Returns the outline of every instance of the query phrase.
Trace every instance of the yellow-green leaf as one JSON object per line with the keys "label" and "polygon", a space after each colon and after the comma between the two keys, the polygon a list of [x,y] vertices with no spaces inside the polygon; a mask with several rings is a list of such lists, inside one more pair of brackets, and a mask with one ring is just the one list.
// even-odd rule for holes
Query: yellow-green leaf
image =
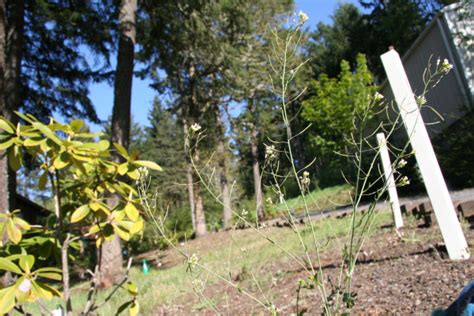
{"label": "yellow-green leaf", "polygon": [[6,314],[14,308],[15,304],[15,289],[16,289],[14,285],[11,286],[0,290],[0,315],[4,315]]}
{"label": "yellow-green leaf", "polygon": [[138,180],[140,178],[140,174],[138,170],[139,169],[132,169],[134,170],[129,170],[127,173],[127,174],[130,178],[134,180]]}
{"label": "yellow-green leaf", "polygon": [[70,162],[70,156],[67,152],[63,152],[58,156],[57,156],[53,163],[54,167],[59,170],[67,166]]}
{"label": "yellow-green leaf", "polygon": [[7,234],[9,238],[14,244],[18,244],[21,240],[22,238],[22,234],[21,230],[16,227],[13,222],[13,221],[10,220],[7,225]]}
{"label": "yellow-green leaf", "polygon": [[128,160],[129,159],[129,155],[126,149],[121,145],[117,143],[114,143],[114,145],[121,155]]}
{"label": "yellow-green leaf", "polygon": [[19,267],[11,261],[5,258],[1,258],[0,256],[0,270],[14,272],[12,273],[21,274],[23,273]]}
{"label": "yellow-green leaf", "polygon": [[94,211],[96,211],[100,209],[101,205],[99,203],[95,202],[91,202],[90,204],[89,202],[89,207]]}
{"label": "yellow-green leaf", "polygon": [[141,231],[143,231],[142,230],[144,226],[144,222],[143,220],[139,220],[132,224],[129,230],[130,234],[133,235]]}
{"label": "yellow-green leaf", "polygon": [[27,138],[24,142],[24,146],[26,146],[28,147],[41,145],[41,143],[45,142],[45,139],[40,137],[41,138]]}
{"label": "yellow-green leaf", "polygon": [[22,156],[18,147],[19,146],[14,146],[8,150],[8,158],[9,164],[13,171],[17,171],[21,167],[22,163]]}
{"label": "yellow-green leaf", "polygon": [[118,167],[117,172],[121,175],[123,175],[127,173],[128,169],[128,163],[126,162],[124,163],[123,163]]}
{"label": "yellow-green leaf", "polygon": [[125,285],[125,288],[131,295],[136,296],[138,293],[138,288],[135,284],[131,282],[127,282]]}
{"label": "yellow-green leaf", "polygon": [[32,255],[24,255],[20,257],[19,261],[19,265],[25,272],[29,273],[35,262],[35,257]]}
{"label": "yellow-green leaf", "polygon": [[85,218],[90,213],[90,209],[88,205],[82,205],[74,211],[71,217],[71,222],[74,223],[78,222]]}
{"label": "yellow-green leaf", "polygon": [[121,227],[117,225],[113,225],[114,231],[120,238],[126,241],[128,241],[130,238],[130,234],[126,230]]}
{"label": "yellow-green leaf", "polygon": [[14,224],[19,228],[23,230],[29,230],[31,228],[30,224],[21,218],[16,216],[12,219]]}
{"label": "yellow-green leaf", "polygon": [[133,221],[137,221],[139,217],[139,213],[137,209],[133,204],[134,203],[128,202],[125,207],[125,212],[129,218]]}
{"label": "yellow-green leaf", "polygon": [[71,128],[75,133],[79,132],[84,125],[84,122],[81,120],[72,120],[69,125],[71,126]]}
{"label": "yellow-green leaf", "polygon": [[51,129],[47,126],[39,122],[33,122],[32,125],[34,127],[42,133],[47,137],[57,144],[61,146],[62,142]]}
{"label": "yellow-green leaf", "polygon": [[143,160],[136,160],[132,162],[132,163],[141,167],[144,167],[152,170],[159,171],[163,171],[163,169],[157,164],[155,162]]}
{"label": "yellow-green leaf", "polygon": [[0,118],[0,129],[2,129],[6,131],[7,133],[11,134],[15,134],[15,129],[14,125],[5,119],[4,118]]}
{"label": "yellow-green leaf", "polygon": [[58,281],[62,280],[62,275],[58,273],[50,272],[42,272],[37,274],[41,277],[42,277],[54,280],[58,280]]}
{"label": "yellow-green leaf", "polygon": [[1,143],[0,144],[0,150],[3,150],[9,148],[12,144],[13,146],[14,141],[13,138],[9,138],[9,139]]}
{"label": "yellow-green leaf", "polygon": [[139,312],[139,303],[135,300],[131,305],[129,311],[129,315],[132,316],[137,316]]}

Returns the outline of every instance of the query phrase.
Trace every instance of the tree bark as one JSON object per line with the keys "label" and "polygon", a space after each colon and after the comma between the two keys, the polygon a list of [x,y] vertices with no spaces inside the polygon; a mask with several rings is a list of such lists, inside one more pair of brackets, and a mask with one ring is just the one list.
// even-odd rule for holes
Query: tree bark
{"label": "tree bark", "polygon": [[[7,25],[6,14],[6,0],[0,0],[0,114],[5,117],[5,90],[4,86],[6,58],[6,29]],[[0,213],[5,213],[9,209],[9,205],[8,186],[4,185],[8,180],[8,169],[7,158],[4,151],[0,151],[0,181],[3,185],[0,185]]]}
{"label": "tree bark", "polygon": [[[1,81],[0,86],[0,107],[1,115],[15,124],[18,122],[18,117],[13,113],[19,109],[21,102],[21,67],[24,25],[24,0],[10,1],[1,0],[0,19],[1,19],[0,42],[1,49],[0,66]],[[7,157],[4,152],[0,152],[0,183],[2,183],[2,187],[0,191],[0,211],[3,212],[16,209],[16,173],[9,169]],[[11,13],[7,16],[7,10]]]}
{"label": "tree bark", "polygon": [[[205,216],[204,209],[203,200],[201,190],[199,182],[194,189],[195,211],[196,228],[195,233],[196,237],[200,237],[207,234],[207,229]],[[198,149],[196,149],[193,156],[194,161],[197,166],[200,158],[199,153]]]}
{"label": "tree bark", "polygon": [[[129,144],[131,112],[131,98],[133,74],[134,55],[134,51],[136,35],[136,27],[135,23],[137,6],[137,0],[122,0],[120,5],[119,28],[119,40],[114,90],[114,101],[111,126],[111,141],[121,144],[124,148],[128,149]],[[117,235],[112,240],[104,243],[102,247],[100,262],[100,283],[102,287],[107,287],[120,281],[123,277],[124,273],[122,252],[120,239]],[[118,196],[112,196],[108,202],[109,206],[114,207],[118,202]],[[121,158],[117,155],[112,158],[119,163]]]}
{"label": "tree bark", "polygon": [[[263,193],[261,185],[261,176],[258,157],[258,133],[256,125],[253,122],[251,125],[251,140],[250,138],[251,147],[252,167],[254,182],[254,191],[256,202],[256,214],[259,221],[263,219],[265,215],[264,203],[263,198]],[[256,110],[254,100],[249,100],[249,110],[254,118]]]}
{"label": "tree bark", "polygon": [[[192,225],[194,233],[196,230],[196,217],[195,213],[194,194],[193,167],[190,161],[190,157],[187,157],[187,167],[186,171],[187,183],[188,195],[191,213]],[[185,152],[188,156],[190,146],[189,142],[188,131],[188,125],[186,119],[183,119],[183,130],[184,140]]]}
{"label": "tree bark", "polygon": [[[5,107],[5,99],[4,80],[6,57],[6,0],[0,0],[0,114],[4,117]],[[0,183],[3,183],[0,186],[0,213],[6,213],[9,209],[9,202],[8,185],[4,185],[8,180],[8,165],[5,151],[0,151]],[[0,279],[0,287],[7,287],[10,277],[6,272]],[[4,244],[8,238],[6,235],[1,237]]]}
{"label": "tree bark", "polygon": [[219,162],[220,182],[222,198],[223,206],[223,227],[228,228],[232,223],[232,211],[230,191],[229,186],[227,172],[227,158],[225,150],[225,146],[224,142],[225,134],[224,128],[220,114],[217,107],[216,111],[216,115],[217,129],[219,134],[218,137],[218,141],[217,150]]}

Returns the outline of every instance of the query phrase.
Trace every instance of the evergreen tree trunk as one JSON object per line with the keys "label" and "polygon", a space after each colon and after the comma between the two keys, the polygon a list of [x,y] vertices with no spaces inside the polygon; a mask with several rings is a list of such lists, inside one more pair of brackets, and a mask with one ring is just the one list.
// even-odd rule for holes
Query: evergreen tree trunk
{"label": "evergreen tree trunk", "polygon": [[[187,156],[186,158],[187,162],[186,176],[187,180],[187,185],[189,202],[191,213],[192,225],[194,233],[196,230],[196,217],[195,213],[194,194],[193,171],[193,167],[189,160],[190,158]],[[189,142],[188,131],[188,125],[186,119],[183,119],[183,130],[185,150],[186,156],[188,155],[190,146]]]}
{"label": "evergreen tree trunk", "polygon": [[[203,236],[207,234],[207,229],[205,216],[204,209],[203,200],[201,190],[199,182],[194,189],[195,213],[196,226],[195,235],[197,237]],[[200,158],[198,149],[195,150],[193,158],[197,166]]]}
{"label": "evergreen tree trunk", "polygon": [[223,125],[218,108],[216,108],[216,117],[218,134],[218,141],[217,150],[219,162],[220,176],[220,182],[222,198],[223,206],[223,227],[228,228],[232,223],[232,212],[230,191],[228,182],[227,169],[227,156],[226,156],[224,140],[225,136],[224,126]]}
{"label": "evergreen tree trunk", "polygon": [[[20,105],[21,81],[21,65],[24,27],[24,1],[20,0],[14,1],[0,0],[0,114],[16,125],[18,119],[14,112],[19,109]],[[10,210],[16,209],[16,173],[9,168],[8,159],[4,151],[0,151],[0,212],[4,213]],[[11,283],[11,277],[10,273],[6,273],[0,282],[4,285]],[[9,13],[7,16],[7,9]]]}
{"label": "evergreen tree trunk", "polygon": [[[5,117],[5,98],[4,79],[6,60],[5,61],[6,53],[6,0],[0,0],[0,114]],[[7,157],[3,155],[5,155],[5,151],[0,151],[0,181],[3,185],[0,185],[0,213],[5,213],[9,209],[9,205],[8,186],[4,185],[8,180],[8,168]]]}
{"label": "evergreen tree trunk", "polygon": [[[0,96],[1,95],[0,107],[1,115],[16,125],[18,117],[13,113],[19,109],[21,102],[21,67],[24,24],[24,0],[10,1],[2,0],[2,11],[1,15],[2,32],[1,30],[2,42],[2,69],[1,73],[2,79]],[[2,185],[0,203],[3,212],[16,209],[16,173],[9,169],[8,164],[7,157],[0,153],[2,156],[0,163],[0,182]],[[7,15],[7,9],[11,14]]]}
{"label": "evergreen tree trunk", "polygon": [[[258,133],[257,128],[255,123],[251,123],[251,136],[250,140],[251,146],[252,168],[254,181],[254,191],[256,202],[256,214],[259,221],[263,219],[265,214],[262,186],[261,185],[261,177],[258,156]],[[255,105],[255,100],[251,99],[248,100],[249,104],[249,111],[254,119],[256,110]]]}
{"label": "evergreen tree trunk", "polygon": [[[120,14],[119,18],[120,22],[119,42],[115,77],[114,94],[114,101],[111,126],[111,141],[121,144],[124,148],[128,149],[130,133],[131,107],[131,98],[133,74],[134,54],[136,31],[135,19],[136,19],[137,0],[122,0],[120,6]],[[116,235],[112,240],[104,243],[102,247],[100,262],[100,282],[101,286],[106,287],[118,282],[123,276],[123,261],[120,238]],[[113,207],[119,202],[117,196],[113,196],[108,200],[109,206]],[[117,154],[113,159],[120,163],[120,158]]]}

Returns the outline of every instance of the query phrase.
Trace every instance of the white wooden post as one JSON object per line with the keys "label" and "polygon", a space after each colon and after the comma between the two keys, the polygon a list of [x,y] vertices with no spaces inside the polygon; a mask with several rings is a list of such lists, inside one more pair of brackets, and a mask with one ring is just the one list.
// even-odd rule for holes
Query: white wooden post
{"label": "white wooden post", "polygon": [[429,137],[401,60],[399,54],[392,49],[381,56],[382,61],[389,82],[410,140],[428,195],[430,199],[450,258],[455,260],[468,259],[469,257],[468,246],[460,224],[458,220],[449,194]]}
{"label": "white wooden post", "polygon": [[400,228],[403,227],[403,220],[401,212],[400,207],[397,191],[390,159],[387,144],[384,133],[378,133],[376,136],[379,147],[379,151],[385,176],[387,190],[389,194],[389,199],[391,207],[393,212],[395,225],[396,228]]}

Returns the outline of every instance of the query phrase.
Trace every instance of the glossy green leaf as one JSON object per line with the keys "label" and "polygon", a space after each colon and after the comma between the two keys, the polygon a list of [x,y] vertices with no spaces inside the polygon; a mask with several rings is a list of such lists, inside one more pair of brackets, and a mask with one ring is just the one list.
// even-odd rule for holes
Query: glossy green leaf
{"label": "glossy green leaf", "polygon": [[127,282],[124,286],[124,287],[131,295],[136,296],[138,293],[138,287],[132,282]]}
{"label": "glossy green leaf", "polygon": [[0,290],[0,315],[4,315],[6,314],[14,308],[15,304],[15,286],[11,286]]}
{"label": "glossy green leaf", "polygon": [[45,278],[60,281],[62,280],[62,275],[60,273],[48,272],[42,272],[37,274],[40,275],[38,276]]}
{"label": "glossy green leaf", "polygon": [[27,138],[24,142],[24,146],[30,147],[34,146],[38,146],[45,141],[45,139],[40,137],[36,138]]}
{"label": "glossy green leaf", "polygon": [[49,272],[62,273],[62,270],[58,268],[52,267],[43,267],[45,268],[40,268],[34,271],[37,273]]}
{"label": "glossy green leaf", "polygon": [[0,258],[0,270],[14,272],[12,273],[21,274],[23,273],[19,267],[11,261],[5,258]]}
{"label": "glossy green leaf", "polygon": [[138,220],[130,226],[129,231],[131,235],[137,234],[138,233],[143,230],[144,225],[144,221],[142,220]]}
{"label": "glossy green leaf", "polygon": [[130,170],[129,168],[129,172],[128,170],[127,174],[130,178],[134,180],[138,180],[140,178],[140,174],[138,170],[138,169],[135,168],[135,169]]}
{"label": "glossy green leaf", "polygon": [[62,145],[62,142],[52,130],[47,126],[39,122],[33,122],[32,125],[34,127],[54,142],[59,145]]}
{"label": "glossy green leaf", "polygon": [[22,237],[22,233],[20,229],[16,227],[14,223],[10,220],[7,225],[7,233],[8,237],[14,244],[18,244],[21,241]]}
{"label": "glossy green leaf", "polygon": [[139,217],[139,212],[135,206],[130,202],[128,202],[124,208],[125,212],[129,218],[133,221],[137,221]]}
{"label": "glossy green leaf", "polygon": [[50,293],[54,296],[62,298],[62,294],[54,287],[39,281],[36,281],[35,283],[44,290]]}
{"label": "glossy green leaf", "polygon": [[32,255],[24,255],[20,257],[19,261],[19,265],[25,272],[29,273],[35,262],[35,257]]}
{"label": "glossy green leaf", "polygon": [[163,171],[163,169],[157,164],[155,162],[143,160],[136,160],[132,162],[132,163],[138,166],[147,168],[152,170],[159,171]]}
{"label": "glossy green leaf", "polygon": [[121,145],[117,143],[114,143],[114,147],[118,150],[121,155],[128,160],[129,159],[129,155],[126,149]]}
{"label": "glossy green leaf", "polygon": [[79,132],[84,125],[84,121],[80,120],[72,120],[69,124],[73,132],[77,133],[78,132]]}
{"label": "glossy green leaf", "polygon": [[53,164],[55,168],[59,170],[69,165],[71,156],[70,154],[66,152],[62,152],[56,157]]}
{"label": "glossy green leaf", "polygon": [[120,238],[126,241],[128,241],[130,239],[130,235],[128,231],[127,231],[123,228],[118,225],[113,225],[114,231]]}
{"label": "glossy green leaf", "polygon": [[128,308],[130,307],[134,300],[130,300],[132,301],[128,301],[122,304],[117,310],[116,315],[119,315]]}
{"label": "glossy green leaf", "polygon": [[139,305],[138,301],[134,300],[129,309],[129,315],[132,316],[137,316],[139,313]]}
{"label": "glossy green leaf", "polygon": [[8,148],[14,144],[14,142],[12,138],[9,139],[0,143],[0,150],[4,150]]}
{"label": "glossy green leaf", "polygon": [[8,160],[9,164],[13,171],[15,171],[19,170],[22,164],[22,156],[18,147],[18,146],[15,145],[8,150]]}
{"label": "glossy green leaf", "polygon": [[35,121],[37,121],[38,120],[31,115],[28,115],[28,116],[17,111],[15,111],[15,114],[20,117],[20,118],[26,122],[30,123],[31,124]]}
{"label": "glossy green leaf", "polygon": [[12,220],[14,224],[18,227],[23,230],[30,230],[31,228],[30,224],[21,218],[16,216],[12,219]]}
{"label": "glossy green leaf", "polygon": [[88,216],[91,210],[88,205],[83,205],[81,206],[75,210],[71,216],[71,222],[74,223],[81,221],[83,219]]}
{"label": "glossy green leaf", "polygon": [[126,162],[121,164],[120,164],[118,168],[117,167],[117,172],[121,175],[123,175],[127,173],[128,169],[128,163]]}
{"label": "glossy green leaf", "polygon": [[14,125],[10,122],[3,118],[0,118],[0,129],[2,129],[6,131],[7,133],[11,134],[15,134],[15,129]]}

